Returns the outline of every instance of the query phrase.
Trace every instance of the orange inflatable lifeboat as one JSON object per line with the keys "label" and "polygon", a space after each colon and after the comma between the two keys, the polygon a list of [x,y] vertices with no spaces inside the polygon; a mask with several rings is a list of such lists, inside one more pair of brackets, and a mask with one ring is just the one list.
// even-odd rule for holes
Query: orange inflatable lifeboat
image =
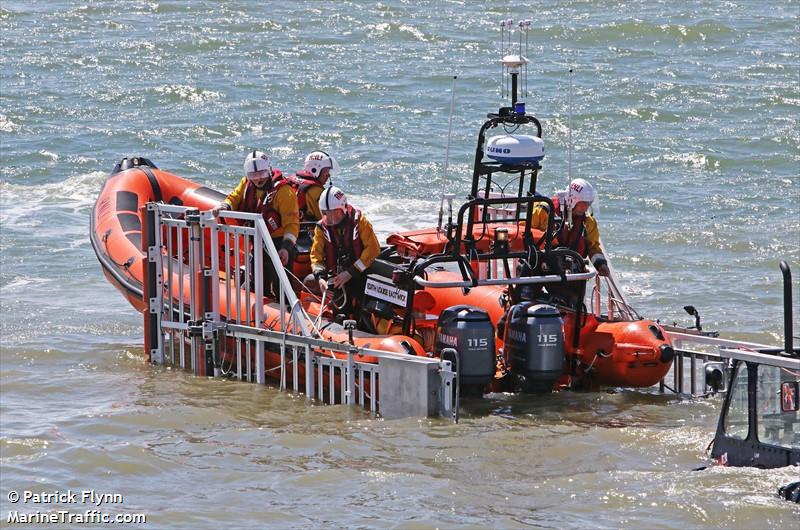
{"label": "orange inflatable lifeboat", "polygon": [[[414,285],[413,268],[427,257],[436,262],[453,243],[437,228],[392,234],[380,258],[371,267],[361,307],[360,327],[352,333],[354,343],[362,347],[420,355],[444,356],[450,346],[465,356],[460,360],[465,388],[473,387],[474,392],[535,389],[522,381],[531,370],[515,369],[515,357],[504,346],[513,332],[529,333],[525,324],[508,318],[513,309],[509,293],[515,289],[513,282],[502,285],[480,285],[440,287]],[[145,159],[125,159],[108,177],[94,206],[91,221],[91,240],[106,277],[138,311],[144,312],[143,288],[142,211],[147,202],[156,201],[209,211],[224,198],[224,194],[159,169]],[[552,371],[544,384],[551,387],[578,386],[593,388],[604,386],[646,387],[658,383],[669,367],[673,351],[658,325],[652,322],[611,320],[591,314],[580,315],[573,309],[559,306],[557,340],[561,353],[555,356],[558,374]],[[261,302],[265,328],[280,328],[280,306],[272,301],[242,294],[228,302],[229,292],[219,290],[221,318],[255,321],[256,304]],[[510,234],[509,251],[524,249],[523,224],[505,222],[488,228],[472,228],[473,237],[485,239],[477,248],[478,255],[490,251],[499,230]],[[310,315],[322,315],[322,337],[343,343],[348,342],[348,331],[334,321],[332,311],[320,307],[316,298],[300,293],[303,306]],[[441,266],[424,271],[425,282],[432,284],[465,283],[457,267]],[[189,282],[172,281],[171,295],[186,312],[190,297]],[[381,291],[380,286],[402,293],[404,282],[410,285],[401,304]],[[278,366],[281,358],[276,352],[265,352],[266,369]],[[483,261],[479,259],[460,262],[465,269]],[[233,363],[232,347],[222,361]],[[531,231],[533,241],[543,238],[541,232]],[[459,313],[451,320],[442,317],[452,314],[455,307]],[[185,254],[186,241],[176,254]],[[239,255],[239,264],[247,258]]]}
{"label": "orange inflatable lifeboat", "polygon": [[[609,279],[609,306],[606,314],[586,308],[586,291],[597,274],[586,259],[572,249],[559,247],[555,235],[558,222],[552,200],[536,191],[544,152],[541,123],[517,101],[515,77],[511,105],[489,115],[479,131],[471,184],[465,200],[455,212],[449,200],[447,222],[436,227],[392,234],[378,259],[367,270],[355,317],[354,344],[371,348],[452,360],[465,393],[482,394],[488,391],[548,392],[563,388],[597,388],[603,386],[644,387],[654,385],[667,374],[675,353],[660,324],[640,318]],[[209,211],[225,197],[220,193],[159,169],[147,159],[124,159],[114,170],[102,189],[92,212],[91,241],[106,276],[138,311],[147,311],[143,293],[144,254],[142,250],[143,207],[152,200]],[[234,293],[219,289],[221,319],[253,322],[259,307],[266,328],[279,329],[281,307],[273,301],[240,289]],[[334,318],[335,310],[300,292],[299,301],[306,312],[319,320],[321,337],[343,343],[349,341],[349,334]],[[205,245],[203,256],[218,256],[227,271],[238,271],[238,264],[247,262],[247,244],[233,252],[223,248],[213,249]],[[185,313],[192,293],[181,277],[167,277],[168,297]],[[531,227],[536,202],[550,203],[547,232]],[[184,241],[169,257],[177,263],[185,261],[188,242]],[[301,277],[308,269],[307,255],[299,255],[294,273]],[[275,352],[267,352],[266,369],[279,365]],[[487,138],[487,132],[498,127],[516,132]],[[535,127],[535,135],[517,134],[526,127]]]}

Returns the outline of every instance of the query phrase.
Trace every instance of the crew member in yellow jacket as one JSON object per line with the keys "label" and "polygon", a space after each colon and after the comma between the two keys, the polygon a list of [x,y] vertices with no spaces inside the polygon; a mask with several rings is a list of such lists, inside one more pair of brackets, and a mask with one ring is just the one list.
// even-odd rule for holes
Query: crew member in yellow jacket
{"label": "crew member in yellow jacket", "polygon": [[[254,151],[247,156],[244,165],[245,175],[234,190],[213,210],[215,216],[222,209],[261,214],[277,249],[281,264],[291,270],[299,228],[299,214],[296,196],[292,187],[279,169],[271,167],[269,157],[261,151]],[[264,268],[265,292],[273,297],[278,294],[277,278],[270,259],[266,258]]]}
{"label": "crew member in yellow jacket", "polygon": [[291,175],[288,179],[295,191],[302,222],[319,221],[322,217],[318,204],[322,192],[326,184],[334,173],[338,170],[338,165],[335,159],[326,152],[318,150],[312,152],[305,158],[303,170]]}
{"label": "crew member in yellow jacket", "polygon": [[[589,182],[580,178],[572,181],[567,191],[559,193],[552,199],[558,216],[562,218],[561,225],[554,234],[559,246],[564,246],[576,251],[583,257],[588,257],[600,276],[607,276],[610,272],[600,244],[600,235],[596,219],[588,214],[588,210],[597,197],[597,193]],[[549,206],[545,203],[539,202],[533,211],[532,228],[544,231],[548,229],[548,214]]]}
{"label": "crew member in yellow jacket", "polygon": [[334,291],[333,302],[339,312],[354,316],[355,302],[360,296],[365,280],[364,273],[380,253],[380,246],[371,224],[360,210],[348,204],[344,192],[333,185],[325,189],[320,196],[319,205],[322,216],[315,229],[310,258],[313,273],[306,277],[304,283],[312,292],[325,293],[331,286]]}

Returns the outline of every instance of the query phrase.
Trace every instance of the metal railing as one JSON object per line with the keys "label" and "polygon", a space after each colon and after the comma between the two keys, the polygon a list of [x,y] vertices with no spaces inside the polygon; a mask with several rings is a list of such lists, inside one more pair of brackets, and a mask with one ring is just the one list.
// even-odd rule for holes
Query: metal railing
{"label": "metal railing", "polygon": [[777,350],[774,347],[762,344],[718,338],[707,335],[683,332],[668,326],[665,333],[671,339],[675,352],[675,356],[671,373],[658,384],[661,392],[668,390],[675,393],[690,395],[694,397],[707,395],[719,391],[728,391],[724,386],[718,389],[710,387],[706,381],[706,367],[710,362],[716,370],[720,370],[720,378],[723,383],[728,380],[730,363],[732,359],[755,362],[769,366],[774,366],[792,370],[800,375],[800,358],[760,352],[759,350]]}
{"label": "metal railing", "polygon": [[[297,392],[324,403],[356,405],[387,417],[423,415],[453,415],[457,408],[456,375],[449,361],[360,347],[349,341],[338,342],[324,338],[317,320],[306,312],[295,292],[262,217],[256,214],[223,211],[217,216],[191,208],[149,202],[143,209],[145,237],[143,244],[146,253],[144,287],[148,310],[145,314],[145,346],[152,363],[188,370],[199,376],[223,376],[263,384],[270,378],[282,389]],[[264,272],[268,259],[277,277],[278,294],[275,300],[264,297]],[[404,387],[394,384],[402,379]]]}

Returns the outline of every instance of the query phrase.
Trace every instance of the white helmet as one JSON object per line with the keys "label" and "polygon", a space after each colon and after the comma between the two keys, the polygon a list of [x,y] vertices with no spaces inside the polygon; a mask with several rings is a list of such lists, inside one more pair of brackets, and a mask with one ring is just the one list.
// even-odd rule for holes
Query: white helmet
{"label": "white helmet", "polygon": [[330,168],[330,174],[338,170],[338,165],[333,157],[323,151],[313,151],[305,158],[304,165],[304,171],[308,173],[315,178],[319,177],[322,170],[326,168]]}
{"label": "white helmet", "polygon": [[245,174],[248,175],[255,172],[267,170],[271,171],[271,167],[268,155],[263,152],[254,150],[249,154],[247,156],[243,166]]}
{"label": "white helmet", "polygon": [[589,182],[582,178],[578,178],[571,181],[568,190],[569,207],[573,208],[580,202],[584,202],[593,203],[597,198],[597,192]]}
{"label": "white helmet", "polygon": [[347,205],[347,200],[346,196],[342,190],[335,186],[331,186],[324,189],[319,198],[319,207],[322,212],[337,209],[345,209]]}

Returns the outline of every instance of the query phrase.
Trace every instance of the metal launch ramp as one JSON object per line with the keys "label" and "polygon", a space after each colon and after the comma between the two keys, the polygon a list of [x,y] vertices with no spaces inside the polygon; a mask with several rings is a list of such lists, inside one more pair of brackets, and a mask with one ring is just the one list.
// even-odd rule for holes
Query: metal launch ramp
{"label": "metal launch ramp", "polygon": [[[281,389],[304,394],[307,399],[329,404],[355,405],[387,418],[418,416],[456,417],[458,408],[457,377],[449,361],[355,346],[352,342],[353,321],[344,321],[345,329],[350,328],[350,342],[335,342],[321,337],[320,322],[304,310],[291,285],[262,217],[256,214],[222,211],[218,218],[196,209],[159,203],[148,203],[143,211],[146,257],[144,295],[149,308],[145,315],[145,349],[152,363],[191,371],[198,376],[228,377],[263,384],[271,380]],[[261,296],[265,255],[271,261],[279,279],[279,304]],[[265,321],[265,303],[277,309],[279,318]],[[220,261],[220,252],[233,258]]]}

